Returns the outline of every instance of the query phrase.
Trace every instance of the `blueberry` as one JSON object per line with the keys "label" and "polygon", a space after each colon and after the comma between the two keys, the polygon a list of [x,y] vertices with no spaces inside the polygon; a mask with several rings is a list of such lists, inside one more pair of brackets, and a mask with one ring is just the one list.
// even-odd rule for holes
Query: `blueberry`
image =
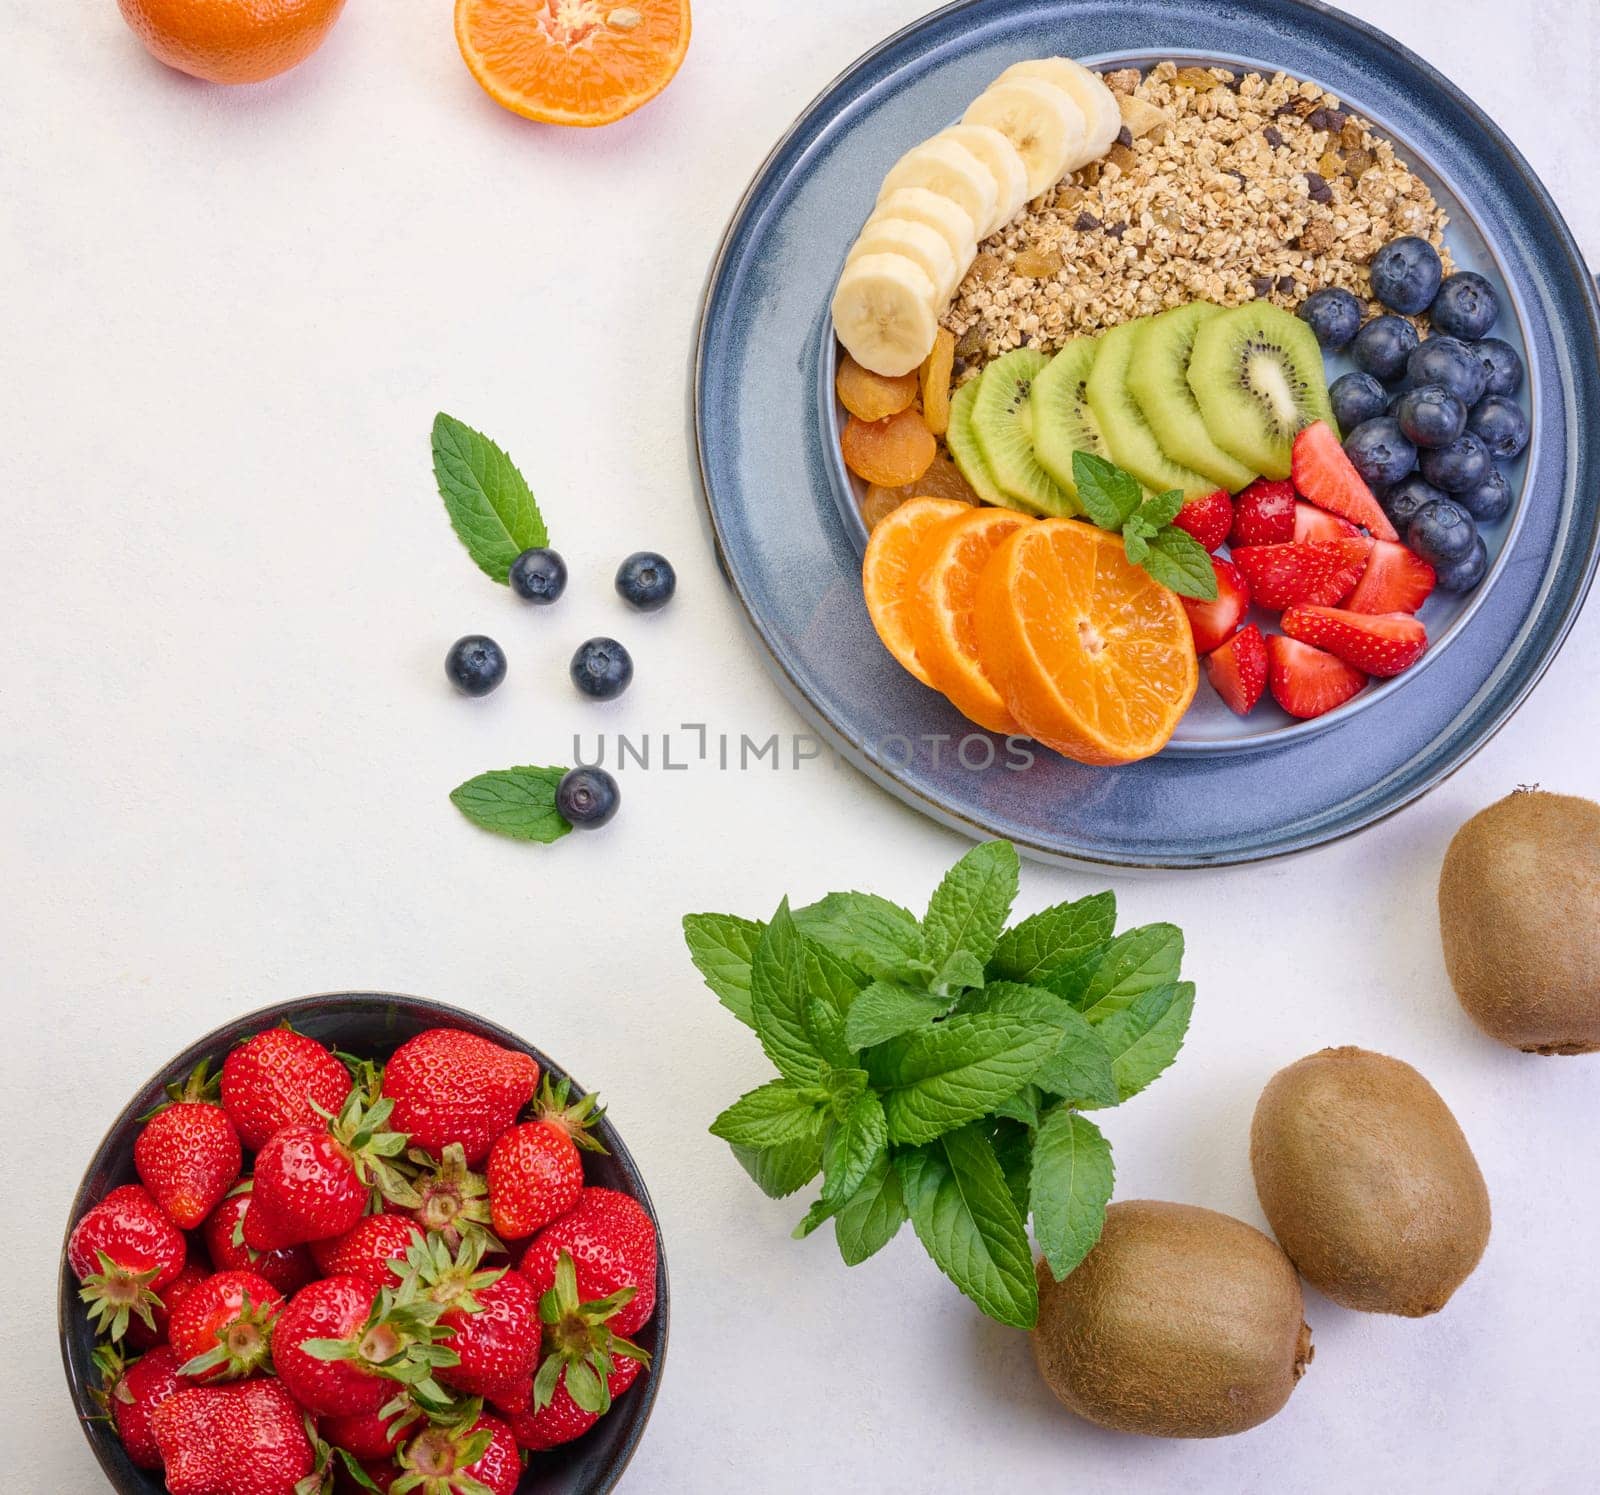
{"label": "blueberry", "polygon": [[1445,446],[1456,439],[1466,427],[1467,411],[1464,405],[1441,386],[1429,384],[1404,392],[1397,403],[1396,419],[1407,438],[1417,447],[1431,449]]}
{"label": "blueberry", "polygon": [[1436,331],[1454,337],[1471,340],[1485,337],[1497,319],[1500,307],[1495,291],[1484,276],[1469,271],[1456,273],[1444,279],[1429,311],[1431,323]]}
{"label": "blueberry", "polygon": [[1417,465],[1417,449],[1405,435],[1394,418],[1383,416],[1360,424],[1344,441],[1344,450],[1359,473],[1368,484],[1381,489],[1390,487],[1411,473]]}
{"label": "blueberry", "polygon": [[1469,409],[1483,396],[1487,375],[1483,363],[1466,344],[1455,338],[1446,336],[1428,338],[1412,352],[1407,360],[1405,377],[1407,388],[1418,388],[1430,384],[1440,385]]}
{"label": "blueberry", "polygon": [[1366,421],[1384,414],[1387,397],[1382,385],[1368,373],[1351,372],[1336,377],[1329,389],[1330,402],[1340,431],[1349,431]]}
{"label": "blueberry", "polygon": [[1380,501],[1382,508],[1403,539],[1414,517],[1424,507],[1437,500],[1444,500],[1447,496],[1427,482],[1418,474],[1412,474],[1395,485],[1384,494]]}
{"label": "blueberry", "polygon": [[1524,381],[1524,368],[1522,360],[1515,350],[1501,339],[1487,338],[1471,344],[1471,350],[1484,366],[1486,373],[1485,394],[1515,396]]}
{"label": "blueberry", "polygon": [[1350,357],[1359,369],[1385,383],[1394,381],[1404,372],[1409,356],[1418,347],[1419,337],[1413,324],[1401,317],[1385,315],[1374,319],[1361,328],[1350,345]]}
{"label": "blueberry", "polygon": [[1452,494],[1472,490],[1483,482],[1492,466],[1491,454],[1479,437],[1468,430],[1444,448],[1423,452],[1420,465],[1423,476],[1436,487]]}
{"label": "blueberry", "polygon": [[1407,543],[1419,556],[1437,568],[1446,568],[1462,560],[1470,553],[1478,535],[1476,525],[1465,509],[1451,499],[1441,499],[1428,504],[1417,512],[1407,532]]}
{"label": "blueberry", "polygon": [[580,767],[568,771],[559,782],[556,794],[556,809],[570,824],[579,829],[594,829],[605,824],[615,815],[620,803],[620,792],[614,777],[604,770],[590,767]]}
{"label": "blueberry", "polygon": [[1527,446],[1531,434],[1528,417],[1514,400],[1503,396],[1487,395],[1473,409],[1467,423],[1467,429],[1480,438],[1494,458],[1508,460],[1516,458]]}
{"label": "blueberry", "polygon": [[1378,300],[1394,311],[1410,315],[1421,314],[1432,303],[1440,287],[1442,267],[1439,255],[1425,240],[1415,236],[1406,236],[1390,242],[1379,249],[1370,264],[1370,277],[1373,291]]}
{"label": "blueberry", "polygon": [[630,605],[641,611],[653,611],[665,605],[674,595],[676,583],[675,570],[665,558],[653,552],[637,552],[624,559],[616,574],[615,587],[620,597]]}
{"label": "blueberry", "polygon": [[480,697],[494,690],[504,679],[507,669],[506,657],[500,646],[488,636],[469,635],[458,639],[452,646],[445,660],[446,674],[457,690],[469,696]]}
{"label": "blueberry", "polygon": [[1509,483],[1499,468],[1492,466],[1486,478],[1475,488],[1455,495],[1455,501],[1480,524],[1492,524],[1502,519],[1511,507],[1513,496]]}
{"label": "blueberry", "polygon": [[1298,315],[1309,325],[1323,349],[1338,350],[1348,345],[1361,326],[1362,308],[1354,295],[1346,289],[1329,287],[1314,292],[1299,307]]}
{"label": "blueberry", "polygon": [[611,638],[599,637],[584,642],[573,656],[570,667],[571,678],[579,690],[595,699],[608,700],[620,695],[630,684],[633,674],[633,665],[630,655],[623,645]]}
{"label": "blueberry", "polygon": [[553,550],[546,548],[531,548],[518,555],[510,566],[508,581],[513,590],[524,599],[539,605],[551,605],[563,594],[567,580],[567,568],[561,556]]}
{"label": "blueberry", "polygon": [[1436,585],[1441,591],[1458,593],[1470,590],[1479,584],[1487,570],[1488,560],[1486,542],[1479,536],[1463,558],[1449,565],[1441,567],[1436,566]]}

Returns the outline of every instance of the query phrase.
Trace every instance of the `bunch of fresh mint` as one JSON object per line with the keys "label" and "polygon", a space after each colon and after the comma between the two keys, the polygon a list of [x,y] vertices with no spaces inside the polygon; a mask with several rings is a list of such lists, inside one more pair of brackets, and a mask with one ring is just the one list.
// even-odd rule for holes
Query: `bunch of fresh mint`
{"label": "bunch of fresh mint", "polygon": [[1039,1300],[1026,1220],[1057,1279],[1074,1269],[1098,1239],[1114,1178],[1109,1143],[1084,1112],[1113,1106],[1142,1090],[1175,1059],[1189,1023],[1195,988],[1178,979],[1184,938],[1172,924],[1151,924],[1115,935],[1115,896],[1108,891],[1052,907],[1005,928],[1018,885],[1018,857],[1008,842],[975,847],[943,878],[923,919],[876,895],[845,891],[792,911],[786,899],[766,924],[724,914],[691,914],[683,921],[690,954],[712,991],[756,1036],[780,1075],[725,1109],[711,1127],[769,1197],[788,1197],[822,1174],[821,1192],[795,1232],[801,1238],[830,1219],[845,1263],[858,1264],[890,1242],[908,1218],[936,1265],[987,1314],[1008,1325],[1032,1327]]}
{"label": "bunch of fresh mint", "polygon": [[1155,580],[1179,595],[1211,602],[1219,593],[1210,555],[1194,537],[1173,523],[1186,501],[1179,489],[1148,497],[1137,479],[1103,458],[1080,450],[1072,454],[1074,482],[1087,517],[1100,529],[1121,533],[1128,561],[1145,569]]}

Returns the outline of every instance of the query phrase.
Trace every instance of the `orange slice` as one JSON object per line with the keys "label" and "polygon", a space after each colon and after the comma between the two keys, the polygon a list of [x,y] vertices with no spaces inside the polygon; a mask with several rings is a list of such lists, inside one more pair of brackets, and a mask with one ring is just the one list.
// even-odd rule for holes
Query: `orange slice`
{"label": "orange slice", "polygon": [[607,125],[635,111],[662,91],[680,68],[691,38],[690,0],[485,0],[455,0],[455,32],[460,51],[475,79],[502,106],[524,117],[542,122],[584,127]]}
{"label": "orange slice", "polygon": [[979,578],[974,611],[979,658],[1015,718],[1030,735],[1071,759],[1100,766],[1126,763],[1152,756],[1167,743],[1194,695],[1199,673],[1189,623],[1179,598],[1126,559],[1121,538],[1076,520],[1047,520],[1022,527],[1002,542]]}
{"label": "orange slice", "polygon": [[907,610],[915,574],[912,568],[922,542],[935,530],[968,511],[967,506],[953,500],[916,498],[902,504],[875,526],[870,537],[863,563],[863,589],[869,614],[880,639],[899,663],[924,684],[934,684],[920,660],[910,632]]}
{"label": "orange slice", "polygon": [[979,576],[1000,544],[1017,530],[1032,522],[1028,517],[1005,509],[984,508],[968,511],[928,534],[913,560],[908,619],[917,657],[935,684],[966,717],[989,730],[1010,735],[1021,729],[979,661],[973,610]]}

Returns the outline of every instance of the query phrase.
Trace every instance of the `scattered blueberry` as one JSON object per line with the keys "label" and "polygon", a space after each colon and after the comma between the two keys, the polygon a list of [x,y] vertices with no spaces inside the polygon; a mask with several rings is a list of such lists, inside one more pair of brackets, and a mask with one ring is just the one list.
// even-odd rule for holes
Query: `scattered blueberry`
{"label": "scattered blueberry", "polygon": [[1431,384],[1440,385],[1469,409],[1483,396],[1487,375],[1483,363],[1464,342],[1448,336],[1434,336],[1421,343],[1409,356],[1406,366],[1406,384],[1409,389]]}
{"label": "scattered blueberry", "polygon": [[1513,496],[1509,483],[1498,466],[1491,466],[1488,476],[1477,487],[1454,496],[1454,500],[1480,524],[1492,524],[1504,517],[1511,507]]}
{"label": "scattered blueberry", "polygon": [[1467,424],[1467,409],[1456,397],[1438,385],[1425,385],[1402,393],[1396,408],[1396,420],[1407,438],[1418,448],[1432,449],[1445,446],[1460,436]]}
{"label": "scattered blueberry", "polygon": [[1356,426],[1385,413],[1387,397],[1382,385],[1370,375],[1362,372],[1348,372],[1335,379],[1329,389],[1329,398],[1340,431],[1352,431]]}
{"label": "scattered blueberry", "polygon": [[1492,459],[1488,449],[1479,437],[1468,431],[1443,448],[1422,452],[1420,466],[1423,476],[1436,487],[1453,494],[1474,489],[1483,482],[1492,466]]}
{"label": "scattered blueberry", "polygon": [[1352,293],[1342,288],[1328,287],[1312,293],[1299,307],[1298,315],[1309,325],[1322,348],[1338,351],[1349,344],[1361,326],[1362,314],[1361,305]]}
{"label": "scattered blueberry", "polygon": [[578,648],[571,661],[570,674],[575,686],[584,693],[596,699],[609,700],[621,694],[630,684],[633,674],[633,664],[627,649],[615,639],[601,637],[587,640]]}
{"label": "scattered blueberry", "polygon": [[513,590],[524,599],[539,605],[551,605],[563,594],[567,581],[567,568],[562,558],[556,551],[546,548],[531,548],[518,555],[510,566],[508,581]]}
{"label": "scattered blueberry", "polygon": [[559,782],[556,794],[556,809],[570,824],[579,829],[594,829],[605,824],[615,815],[620,803],[620,791],[614,777],[604,770],[591,767],[580,767],[568,771]]}
{"label": "scattered blueberry", "polygon": [[637,552],[624,559],[616,574],[615,587],[620,597],[630,605],[641,611],[654,611],[670,601],[675,591],[676,581],[674,568],[664,557],[652,552]]}
{"label": "scattered blueberry", "polygon": [[1398,482],[1412,472],[1417,464],[1417,449],[1405,435],[1396,419],[1385,416],[1362,423],[1344,441],[1344,450],[1364,480],[1373,487],[1384,489]]}
{"label": "scattered blueberry", "polygon": [[1378,300],[1394,311],[1410,315],[1420,314],[1428,309],[1440,287],[1442,267],[1438,253],[1424,240],[1415,236],[1404,236],[1383,246],[1371,260],[1370,277],[1373,291]]}
{"label": "scattered blueberry", "polygon": [[1479,584],[1487,570],[1488,560],[1486,543],[1480,535],[1463,558],[1446,566],[1436,566],[1436,585],[1442,591],[1459,593],[1470,590]]}
{"label": "scattered blueberry", "polygon": [[1454,337],[1470,340],[1485,337],[1497,319],[1499,311],[1497,294],[1485,278],[1472,271],[1456,272],[1444,279],[1429,311],[1430,319],[1435,331]]}
{"label": "scattered blueberry", "polygon": [[1382,508],[1402,538],[1406,537],[1410,524],[1420,510],[1435,501],[1446,499],[1447,495],[1435,488],[1418,474],[1412,474],[1393,486],[1380,499]]}
{"label": "scattered blueberry", "polygon": [[1374,319],[1363,326],[1352,341],[1349,352],[1352,360],[1360,370],[1385,383],[1393,382],[1405,371],[1409,356],[1419,345],[1419,336],[1413,324],[1399,316],[1385,315]]}
{"label": "scattered blueberry", "polygon": [[1518,456],[1528,444],[1530,433],[1528,417],[1514,400],[1503,396],[1486,395],[1473,409],[1467,423],[1467,429],[1479,437],[1495,458],[1509,460]]}
{"label": "scattered blueberry", "polygon": [[1512,347],[1500,339],[1488,338],[1471,344],[1471,350],[1484,366],[1486,373],[1485,394],[1514,396],[1523,384],[1524,370],[1522,359]]}
{"label": "scattered blueberry", "polygon": [[1414,517],[1407,533],[1407,542],[1412,550],[1437,569],[1449,567],[1462,560],[1470,553],[1478,535],[1476,525],[1465,509],[1451,499],[1441,499],[1425,505]]}
{"label": "scattered blueberry", "polygon": [[459,639],[452,645],[445,662],[447,676],[457,690],[469,696],[480,697],[494,690],[504,679],[507,669],[506,657],[500,646],[488,636],[468,635]]}

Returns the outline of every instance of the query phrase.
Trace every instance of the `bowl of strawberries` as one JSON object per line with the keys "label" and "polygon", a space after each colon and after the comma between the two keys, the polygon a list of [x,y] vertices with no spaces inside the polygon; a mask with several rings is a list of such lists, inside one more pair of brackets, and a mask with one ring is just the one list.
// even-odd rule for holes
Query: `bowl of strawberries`
{"label": "bowl of strawberries", "polygon": [[596,1099],[523,1039],[464,1011],[418,997],[337,992],[276,1005],[234,1020],[179,1053],[131,1099],[95,1152],[76,1197],[62,1253],[59,1314],[64,1364],[83,1428],[112,1487],[130,1495],[303,1495],[359,1489],[435,1495],[573,1495],[612,1489],[641,1439],[660,1379],[668,1331],[668,1273],[644,1179]]}

